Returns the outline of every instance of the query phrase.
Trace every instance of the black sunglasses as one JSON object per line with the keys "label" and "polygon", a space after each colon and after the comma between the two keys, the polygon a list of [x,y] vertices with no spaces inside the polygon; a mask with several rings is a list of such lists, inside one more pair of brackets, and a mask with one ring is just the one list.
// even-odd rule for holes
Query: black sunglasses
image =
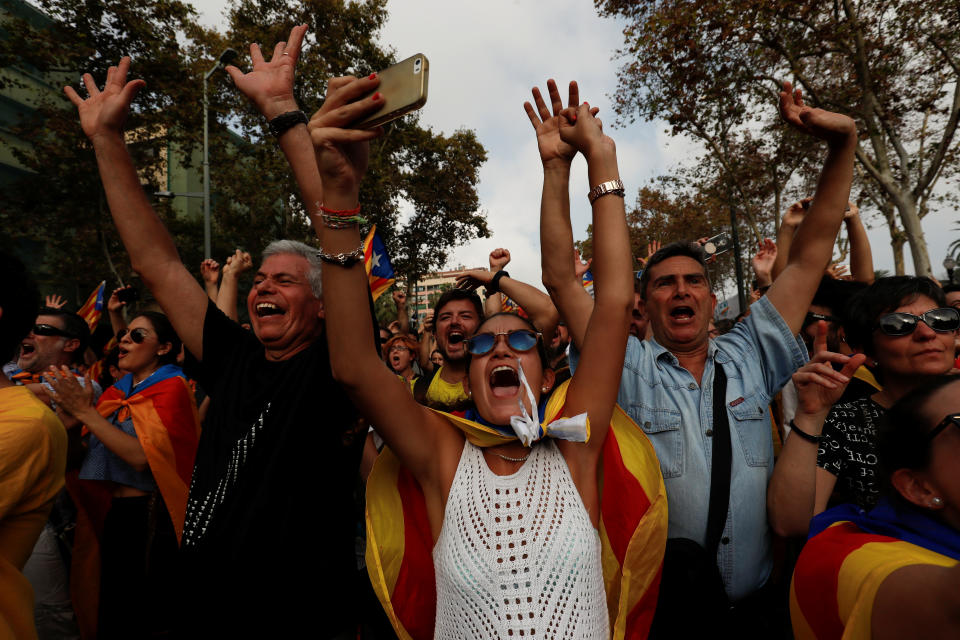
{"label": "black sunglasses", "polygon": [[957,330],[960,326],[960,311],[950,307],[929,310],[920,316],[903,312],[890,313],[881,317],[875,327],[888,336],[904,336],[913,333],[921,320],[936,332],[945,333]]}
{"label": "black sunglasses", "polygon": [[142,344],[148,335],[148,333],[145,329],[139,328],[131,330],[124,328],[117,333],[117,341],[120,342],[128,333],[132,341],[137,344]]}
{"label": "black sunglasses", "polygon": [[927,434],[926,440],[928,443],[931,441],[951,424],[959,428],[960,428],[960,413],[957,413],[948,415],[935,427]]}
{"label": "black sunglasses", "polygon": [[53,336],[73,338],[75,337],[70,333],[57,327],[47,324],[35,324],[32,330],[32,334],[40,336]]}
{"label": "black sunglasses", "polygon": [[804,327],[819,321],[823,320],[829,323],[840,323],[840,319],[834,316],[811,312],[807,312],[803,324]]}
{"label": "black sunglasses", "polygon": [[487,354],[493,349],[499,336],[506,336],[507,343],[513,351],[524,352],[529,351],[537,345],[540,334],[526,329],[513,330],[515,331],[496,333],[483,333],[477,334],[467,340],[467,349],[470,354],[480,356]]}

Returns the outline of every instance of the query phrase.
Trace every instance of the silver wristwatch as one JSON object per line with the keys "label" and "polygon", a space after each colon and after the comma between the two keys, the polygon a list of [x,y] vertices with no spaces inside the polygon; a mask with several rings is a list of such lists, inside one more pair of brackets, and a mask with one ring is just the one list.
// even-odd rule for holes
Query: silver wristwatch
{"label": "silver wristwatch", "polygon": [[599,198],[608,195],[616,195],[620,197],[625,197],[625,187],[620,179],[604,182],[591,189],[588,194],[588,198],[591,205]]}

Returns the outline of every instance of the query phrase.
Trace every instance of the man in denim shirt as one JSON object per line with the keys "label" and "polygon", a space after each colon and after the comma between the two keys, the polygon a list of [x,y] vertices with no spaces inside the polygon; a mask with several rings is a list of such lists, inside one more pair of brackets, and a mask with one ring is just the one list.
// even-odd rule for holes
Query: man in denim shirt
{"label": "man in denim shirt", "polygon": [[[830,259],[849,195],[857,139],[855,123],[848,117],[805,106],[800,95],[786,83],[780,101],[781,117],[799,130],[826,141],[829,151],[813,200],[796,235],[787,265],[766,296],[752,306],[752,314],[730,333],[711,342],[707,330],[716,302],[707,278],[703,256],[699,247],[677,242],[652,255],[643,273],[641,294],[654,338],[643,342],[633,338],[628,341],[618,401],[649,437],[659,457],[669,502],[669,538],[689,538],[705,545],[711,481],[714,371],[719,364],[727,376],[726,398],[732,453],[729,509],[716,559],[728,596],[735,603],[758,591],[768,580],[772,563],[766,511],[766,485],[774,464],[768,406],[772,397],[806,359],[805,347],[795,338],[823,272]],[[569,256],[556,251],[542,255],[544,280],[578,347],[584,334],[590,306],[573,274],[572,247]],[[545,173],[541,227],[572,238],[564,174],[541,150]],[[571,362],[575,367],[577,353],[573,350]]]}

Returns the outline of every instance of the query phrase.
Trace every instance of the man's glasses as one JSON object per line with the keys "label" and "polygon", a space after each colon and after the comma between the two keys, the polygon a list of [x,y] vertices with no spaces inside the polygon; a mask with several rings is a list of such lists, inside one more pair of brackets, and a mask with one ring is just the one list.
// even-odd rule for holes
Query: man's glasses
{"label": "man's glasses", "polygon": [[959,428],[960,428],[960,413],[956,413],[954,414],[948,415],[935,427],[927,435],[926,439],[928,443],[931,441],[951,424]]}
{"label": "man's glasses", "polygon": [[137,344],[142,344],[149,334],[145,329],[139,328],[131,330],[124,328],[117,333],[117,341],[120,342],[129,334],[131,340]]}
{"label": "man's glasses", "polygon": [[936,332],[945,333],[955,331],[960,327],[960,310],[948,307],[929,310],[920,316],[903,312],[896,312],[885,315],[880,318],[875,328],[889,336],[904,336],[913,333],[921,320]]}
{"label": "man's glasses", "polygon": [[39,336],[54,336],[71,338],[76,337],[66,331],[57,327],[47,324],[35,324],[32,330],[32,334]]}
{"label": "man's glasses", "polygon": [[526,329],[521,329],[508,332],[492,333],[483,333],[477,334],[467,340],[467,349],[472,355],[481,356],[490,352],[494,347],[499,336],[506,336],[507,343],[513,351],[525,352],[534,348],[538,344],[539,334]]}

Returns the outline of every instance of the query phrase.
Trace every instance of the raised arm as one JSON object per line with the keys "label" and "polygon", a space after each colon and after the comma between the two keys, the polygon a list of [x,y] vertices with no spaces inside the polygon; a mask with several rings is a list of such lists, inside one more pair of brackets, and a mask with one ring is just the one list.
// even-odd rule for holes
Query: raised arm
{"label": "raised arm", "polygon": [[217,302],[218,296],[218,285],[220,278],[221,271],[220,264],[214,260],[209,258],[202,261],[200,267],[201,277],[203,281],[206,294],[212,301]]}
{"label": "raised arm", "polygon": [[778,251],[772,270],[771,277],[774,281],[786,267],[796,231],[802,222],[808,206],[813,198],[805,198],[792,204],[783,215],[777,234],[776,243]]}
{"label": "raised arm", "polygon": [[[861,354],[850,356],[829,352],[826,347],[827,323],[821,320],[818,324],[818,335],[814,342],[815,357],[792,376],[798,393],[798,405],[791,431],[784,444],[770,480],[767,495],[768,518],[773,529],[777,534],[786,537],[807,535],[810,520],[819,510],[817,504],[826,502],[833,488],[835,476],[817,466],[818,442],[829,410],[840,398],[850,381],[855,370],[863,363],[865,356]],[[842,369],[836,372],[831,363],[842,365]]]}
{"label": "raised arm", "polygon": [[398,290],[393,290],[391,294],[397,310],[397,320],[399,327],[399,333],[403,335],[410,335],[410,320],[407,308],[407,295],[404,291]]}
{"label": "raised arm", "polygon": [[217,307],[228,317],[234,321],[238,321],[238,307],[237,309],[239,279],[240,275],[253,267],[252,258],[249,253],[236,249],[234,255],[228,257],[222,271],[222,277],[221,284],[216,301]]}
{"label": "raised arm", "polygon": [[850,269],[853,280],[869,284],[873,283],[875,276],[871,246],[864,226],[859,214],[859,208],[852,202],[848,202],[848,208],[844,216],[844,222],[846,226],[849,243]]}
{"label": "raised arm", "polygon": [[[509,264],[511,257],[509,251],[503,248],[496,248],[489,254],[488,259],[490,270],[490,274],[493,275],[502,270]],[[484,301],[484,313],[488,317],[503,310],[503,294],[499,293],[488,293]]]}
{"label": "raised arm", "polygon": [[[566,415],[588,414],[591,426],[591,435],[587,446],[563,442],[559,445],[572,469],[580,465],[581,480],[596,470],[616,400],[628,334],[628,330],[633,299],[633,263],[625,214],[623,192],[599,196],[592,202],[594,255],[592,266],[596,284],[594,303],[583,338],[580,360],[568,389],[565,411]],[[560,135],[563,141],[582,153],[587,160],[589,187],[620,179],[614,141],[602,133],[602,125],[586,103],[576,108],[571,107],[563,111],[560,118]],[[541,238],[542,254],[562,253],[561,248],[552,245],[549,238]],[[582,291],[582,284],[573,282]]]}
{"label": "raised arm", "polygon": [[[594,303],[574,273],[573,236],[570,219],[569,192],[570,166],[577,149],[560,138],[560,116],[563,106],[556,83],[551,78],[547,84],[551,104],[549,109],[537,87],[532,90],[535,106],[525,101],[524,108],[536,133],[537,142],[544,173],[540,218],[541,256],[543,283],[552,298],[576,345],[581,346]],[[569,84],[568,106],[574,108],[579,105],[579,94],[576,81]]]}
{"label": "raised arm", "polygon": [[103,186],[114,223],[131,260],[132,267],[143,279],[169,318],[178,335],[189,350],[198,357],[202,358],[202,331],[208,297],[180,260],[174,242],[151,206],[140,184],[139,178],[124,141],[123,126],[136,93],[146,84],[143,80],[125,81],[131,63],[129,57],[123,57],[118,66],[109,68],[104,89],[99,90],[91,74],[84,74],[83,81],[89,96],[84,101],[70,85],[64,88],[66,95],[78,109],[81,126],[93,145]]}
{"label": "raised arm", "polygon": [[133,286],[127,285],[128,286],[118,288],[113,291],[107,302],[108,313],[114,337],[121,330],[127,327],[127,323],[123,313],[123,309],[127,303],[120,300],[119,293],[127,289],[131,289]]}
{"label": "raised arm", "polygon": [[772,271],[775,262],[778,256],[778,246],[769,238],[765,238],[759,245],[758,249],[752,260],[752,266],[756,275],[758,288],[763,292],[763,289],[771,286],[773,281]]}
{"label": "raised arm", "polygon": [[[514,279],[507,274],[499,278],[497,283],[498,292],[488,296],[488,300],[495,297],[499,298],[499,291],[508,296],[522,308],[528,315],[530,320],[543,335],[545,340],[549,340],[559,323],[559,314],[550,297],[546,294],[532,286],[521,281]],[[484,269],[464,270],[453,275],[457,278],[456,287],[470,290],[474,290],[480,286],[491,287],[494,274]],[[499,308],[494,312],[499,312]]]}
{"label": "raised arm", "polygon": [[827,143],[828,152],[813,200],[793,240],[787,264],[767,294],[770,301],[777,309],[793,333],[799,333],[806,312],[822,276],[823,269],[828,265],[849,197],[857,138],[856,124],[850,117],[804,106],[800,90],[793,91],[790,83],[785,82],[780,97],[780,110],[782,118],[796,128]]}

